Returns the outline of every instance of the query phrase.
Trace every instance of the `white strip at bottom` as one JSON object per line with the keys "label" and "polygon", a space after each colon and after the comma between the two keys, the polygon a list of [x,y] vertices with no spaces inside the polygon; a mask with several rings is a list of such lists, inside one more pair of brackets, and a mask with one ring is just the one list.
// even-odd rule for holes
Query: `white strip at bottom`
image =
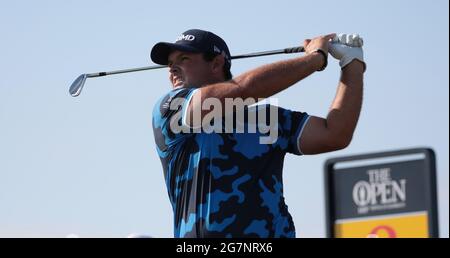
{"label": "white strip at bottom", "polygon": [[354,222],[358,222],[372,220],[387,219],[400,217],[409,216],[426,215],[429,213],[426,211],[418,211],[416,212],[410,212],[393,214],[387,215],[371,216],[358,218],[340,219],[334,221],[335,224],[349,223]]}

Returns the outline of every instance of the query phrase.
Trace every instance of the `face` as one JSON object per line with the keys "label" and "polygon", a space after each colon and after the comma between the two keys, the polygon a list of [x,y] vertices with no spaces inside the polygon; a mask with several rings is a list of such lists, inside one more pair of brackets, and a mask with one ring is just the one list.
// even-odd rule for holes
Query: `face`
{"label": "face", "polygon": [[174,87],[200,87],[205,84],[210,82],[212,77],[214,76],[213,62],[208,62],[203,59],[203,54],[199,53],[192,53],[175,50],[171,52],[168,58],[169,74],[169,79]]}

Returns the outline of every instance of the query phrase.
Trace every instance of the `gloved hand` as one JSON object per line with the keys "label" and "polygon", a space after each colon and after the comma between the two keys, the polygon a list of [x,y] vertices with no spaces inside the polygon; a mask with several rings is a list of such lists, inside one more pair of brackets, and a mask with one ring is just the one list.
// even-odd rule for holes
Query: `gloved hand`
{"label": "gloved hand", "polygon": [[356,59],[364,63],[364,72],[366,69],[366,65],[364,61],[362,48],[363,44],[363,39],[357,34],[340,34],[333,38],[329,45],[329,53],[335,58],[340,61],[339,63],[342,69],[347,65],[353,60]]}

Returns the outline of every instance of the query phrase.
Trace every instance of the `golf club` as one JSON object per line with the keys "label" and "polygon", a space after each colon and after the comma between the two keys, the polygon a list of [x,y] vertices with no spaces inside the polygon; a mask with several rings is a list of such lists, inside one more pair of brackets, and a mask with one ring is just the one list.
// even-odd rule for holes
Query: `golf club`
{"label": "golf club", "polygon": [[[152,66],[137,68],[135,68],[120,70],[105,72],[101,72],[85,74],[80,75],[72,84],[70,87],[69,92],[71,96],[75,97],[79,96],[87,78],[99,77],[104,76],[123,73],[127,73],[148,70],[158,69],[168,67],[164,65],[156,65]],[[239,59],[246,58],[263,56],[279,54],[286,54],[304,52],[304,46],[295,47],[276,50],[259,52],[252,53],[234,56],[231,57],[231,59]]]}

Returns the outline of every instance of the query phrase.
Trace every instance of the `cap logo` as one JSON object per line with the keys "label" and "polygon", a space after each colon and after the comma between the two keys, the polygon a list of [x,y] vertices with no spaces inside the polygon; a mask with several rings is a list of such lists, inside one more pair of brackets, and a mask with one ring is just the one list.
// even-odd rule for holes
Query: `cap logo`
{"label": "cap logo", "polygon": [[193,35],[188,35],[190,34],[186,35],[182,34],[176,39],[176,43],[178,41],[184,40],[187,41],[191,41],[195,40],[195,36]]}

